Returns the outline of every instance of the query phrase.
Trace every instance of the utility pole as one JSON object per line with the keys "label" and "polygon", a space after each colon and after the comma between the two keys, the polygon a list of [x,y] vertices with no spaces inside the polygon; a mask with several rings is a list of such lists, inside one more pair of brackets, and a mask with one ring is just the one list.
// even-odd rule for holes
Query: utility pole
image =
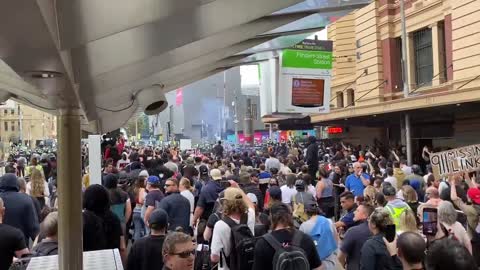
{"label": "utility pole", "polygon": [[[405,0],[400,0],[401,25],[402,31],[402,39],[401,37],[402,45],[402,64],[403,84],[403,88],[404,98],[407,98],[409,96],[408,71],[407,47],[408,43],[408,39],[406,26],[405,5]],[[411,135],[410,116],[407,112],[405,115],[405,135],[406,143],[407,161],[409,166],[413,165],[412,164],[412,150]]]}
{"label": "utility pole", "polygon": [[239,141],[238,134],[238,125],[239,121],[237,117],[238,117],[237,111],[238,103],[237,94],[235,89],[234,92],[234,101],[232,102],[232,106],[234,106],[234,115],[235,133],[235,145],[238,145]]}

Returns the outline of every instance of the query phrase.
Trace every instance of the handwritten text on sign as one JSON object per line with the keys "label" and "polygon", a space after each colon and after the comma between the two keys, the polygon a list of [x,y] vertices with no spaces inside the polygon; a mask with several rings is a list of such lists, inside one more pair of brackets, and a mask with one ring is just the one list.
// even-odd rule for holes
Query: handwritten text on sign
{"label": "handwritten text on sign", "polygon": [[469,172],[474,171],[480,169],[480,144],[478,144],[454,149],[442,152],[434,153],[431,154],[430,159],[434,175],[437,177],[440,177],[457,172]]}

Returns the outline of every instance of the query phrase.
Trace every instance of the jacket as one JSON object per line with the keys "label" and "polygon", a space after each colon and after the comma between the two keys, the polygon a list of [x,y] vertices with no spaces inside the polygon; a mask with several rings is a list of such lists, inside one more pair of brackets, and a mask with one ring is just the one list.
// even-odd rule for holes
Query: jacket
{"label": "jacket", "polygon": [[402,270],[402,265],[400,261],[397,257],[391,257],[383,241],[384,233],[379,234],[375,235],[365,242],[361,250],[360,270]]}
{"label": "jacket", "polygon": [[404,172],[399,168],[394,168],[394,175],[393,175],[397,180],[397,191],[401,189],[403,182],[404,181],[406,176]]}
{"label": "jacket", "polygon": [[314,167],[318,167],[318,146],[316,143],[312,143],[307,147],[306,156],[306,162],[308,166]]}
{"label": "jacket", "polygon": [[19,188],[16,175],[15,174],[7,173],[0,178],[0,196],[4,202],[4,206],[7,210],[4,217],[3,223],[14,227],[22,231],[25,237],[27,244],[29,239],[34,239],[37,235],[39,231],[39,223],[38,216],[31,198],[27,194],[19,193]]}
{"label": "jacket", "polygon": [[245,194],[252,193],[257,197],[257,201],[258,201],[257,205],[260,212],[263,211],[264,205],[264,200],[262,192],[256,184],[246,184],[241,187]]}

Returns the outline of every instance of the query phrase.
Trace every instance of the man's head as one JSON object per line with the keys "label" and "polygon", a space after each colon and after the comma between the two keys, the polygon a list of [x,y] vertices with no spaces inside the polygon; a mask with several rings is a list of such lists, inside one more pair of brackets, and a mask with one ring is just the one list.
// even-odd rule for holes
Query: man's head
{"label": "man's head", "polygon": [[272,227],[274,231],[278,226],[293,228],[293,217],[289,207],[285,204],[278,202],[279,203],[274,203],[270,208],[270,219],[272,223]]}
{"label": "man's head", "polygon": [[386,168],[385,173],[386,171],[387,176],[392,177],[393,177],[394,173],[392,168]]}
{"label": "man's head", "polygon": [[165,193],[170,194],[168,193],[173,193],[178,192],[179,184],[178,185],[178,180],[175,178],[169,178],[165,183],[164,190],[165,188]]}
{"label": "man's head", "polygon": [[396,192],[395,187],[394,187],[390,184],[384,184],[383,187],[382,192],[384,195],[387,201],[390,201],[395,199],[396,197]]}
{"label": "man's head", "polygon": [[369,216],[373,213],[374,209],[374,207],[368,204],[360,204],[357,208],[354,213],[354,219],[353,219],[355,222],[367,220]]}
{"label": "man's head", "polygon": [[155,176],[156,175],[152,175],[147,178],[147,190],[158,189],[160,188],[161,183],[159,177]]}
{"label": "man's head", "polygon": [[218,145],[221,145],[223,143],[220,141],[218,141]]}
{"label": "man's head", "polygon": [[149,217],[148,222],[148,224],[151,230],[152,230],[152,234],[163,234],[165,233],[168,226],[168,215],[164,209],[158,208],[153,211]]}
{"label": "man's head", "polygon": [[426,248],[426,242],[420,234],[413,232],[404,232],[398,237],[397,241],[398,255],[401,260],[403,265],[411,265],[420,264],[424,261]]}
{"label": "man's head", "polygon": [[393,168],[395,168],[399,169],[400,167],[400,162],[396,161],[394,161],[393,164]]}
{"label": "man's head", "polygon": [[241,189],[232,187],[230,187],[225,190],[224,194],[224,198],[222,200],[222,205],[224,213],[222,213],[226,216],[229,216],[235,214],[241,214],[245,213],[248,209],[248,207],[245,202],[243,197],[243,193]]}
{"label": "man's head", "polygon": [[474,258],[463,244],[457,240],[449,237],[445,237],[434,241],[429,246],[428,252],[426,256],[425,263],[425,268],[429,270],[444,270],[457,269],[474,270],[478,269]]}
{"label": "man's head", "polygon": [[174,232],[167,235],[163,244],[162,252],[163,260],[165,265],[168,269],[177,270],[183,269],[188,270],[192,270],[194,266],[195,254],[195,244],[192,237],[182,232]]}
{"label": "man's head", "polygon": [[355,162],[353,165],[355,175],[360,176],[363,171],[363,167],[361,163],[359,162]]}
{"label": "man's head", "polygon": [[438,189],[434,187],[430,187],[426,189],[426,191],[425,196],[429,199],[439,199],[440,197],[440,195]]}
{"label": "man's head", "polygon": [[354,198],[355,198],[352,192],[349,192],[347,191],[340,194],[340,202],[342,209],[349,211],[350,210],[354,207],[355,201],[354,203]]}
{"label": "man's head", "polygon": [[240,173],[239,178],[239,184],[246,185],[250,184],[251,182],[251,178],[250,174],[249,174],[245,172],[244,173]]}
{"label": "man's head", "polygon": [[219,181],[222,180],[222,174],[220,170],[218,169],[212,169],[210,172],[210,174],[211,178],[215,181]]}

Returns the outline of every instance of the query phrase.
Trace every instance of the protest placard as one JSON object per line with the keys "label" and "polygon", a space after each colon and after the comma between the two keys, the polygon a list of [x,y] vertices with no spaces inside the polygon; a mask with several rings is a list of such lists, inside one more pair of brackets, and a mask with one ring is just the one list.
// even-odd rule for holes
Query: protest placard
{"label": "protest placard", "polygon": [[434,176],[438,178],[454,173],[459,172],[470,172],[475,171],[480,169],[480,144],[472,145],[441,152],[435,153],[430,154],[430,160]]}

